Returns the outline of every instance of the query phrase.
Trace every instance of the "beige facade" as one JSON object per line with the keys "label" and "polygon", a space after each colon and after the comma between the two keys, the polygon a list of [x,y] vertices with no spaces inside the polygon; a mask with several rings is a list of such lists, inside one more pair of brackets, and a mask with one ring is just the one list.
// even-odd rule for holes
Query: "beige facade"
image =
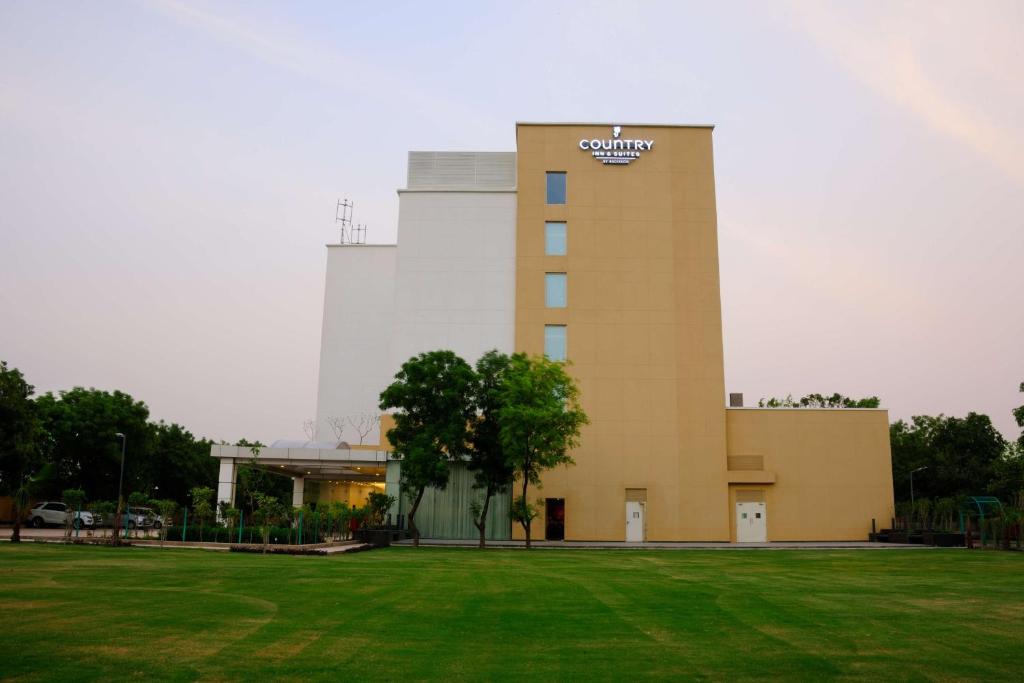
{"label": "beige facade", "polygon": [[[880,528],[889,525],[893,510],[890,449],[887,412],[883,410],[747,409],[728,409],[726,413],[730,499],[729,509],[734,514],[737,490],[762,492],[768,513],[768,539],[776,541],[865,540],[874,517]],[[735,540],[735,517],[730,520],[731,539]]]}
{"label": "beige facade", "polygon": [[[570,370],[579,382],[583,407],[591,419],[573,456],[577,465],[549,472],[531,498],[564,499],[566,540],[623,540],[626,536],[626,503],[644,492],[644,539],[651,541],[736,541],[736,498],[766,502],[768,540],[864,540],[874,519],[888,520],[893,508],[886,413],[881,411],[726,410],[725,398],[712,139],[711,127],[621,126],[621,138],[651,140],[653,145],[628,164],[605,164],[580,145],[581,140],[613,138],[611,125],[520,124],[517,128],[517,209],[515,350],[543,354],[545,325],[565,325]],[[546,273],[566,273],[567,305],[562,309],[545,307],[544,286]],[[565,256],[545,256],[544,235],[547,221],[566,222],[567,247]],[[566,172],[566,203],[547,204],[546,173]],[[763,456],[760,471],[736,456]],[[536,521],[535,537],[544,535],[544,516]]]}

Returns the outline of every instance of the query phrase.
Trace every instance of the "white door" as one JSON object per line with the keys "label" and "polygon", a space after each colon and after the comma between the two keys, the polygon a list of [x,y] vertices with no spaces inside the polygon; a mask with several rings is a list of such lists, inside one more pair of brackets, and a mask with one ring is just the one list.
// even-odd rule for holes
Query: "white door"
{"label": "white door", "polygon": [[737,529],[736,538],[737,542],[767,542],[766,523],[766,507],[764,502],[745,502],[736,504],[736,521]]}
{"label": "white door", "polygon": [[626,501],[626,542],[643,542],[644,538],[644,504],[636,501]]}

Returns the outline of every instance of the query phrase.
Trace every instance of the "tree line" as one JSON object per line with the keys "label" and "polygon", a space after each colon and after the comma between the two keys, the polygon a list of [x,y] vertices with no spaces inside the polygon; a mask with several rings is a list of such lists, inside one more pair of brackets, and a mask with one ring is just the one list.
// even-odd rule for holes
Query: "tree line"
{"label": "tree line", "polygon": [[482,495],[469,509],[479,533],[479,546],[484,547],[488,506],[495,495],[509,491],[515,480],[518,490],[511,507],[512,520],[523,527],[527,548],[531,543],[531,524],[540,512],[528,497],[529,485],[539,486],[542,472],[557,466],[574,464],[569,451],[578,445],[580,428],[589,422],[578,401],[578,388],[561,363],[520,353],[509,355],[493,350],[483,354],[474,367],[449,349],[418,354],[404,363],[391,384],[380,394],[380,410],[393,412],[395,424],[387,433],[395,457],[401,460],[401,489],[411,502],[407,518],[414,545],[419,545],[420,532],[414,521],[426,488],[444,489],[448,482],[451,464],[462,461],[474,475],[474,485]]}
{"label": "tree line", "polygon": [[[1005,503],[1013,503],[1024,494],[1024,432],[1015,440],[1008,440],[997,430],[988,415],[971,412],[964,417],[918,415],[908,421],[900,420],[889,426],[892,450],[894,491],[897,502],[910,501],[910,483],[912,471],[915,499],[960,498],[973,495],[995,496]],[[1024,405],[1012,411],[1017,425],[1024,429]],[[1024,393],[1024,382],[1019,389]]]}
{"label": "tree line", "polygon": [[[50,392],[39,395],[19,370],[0,360],[0,495],[13,497],[17,525],[30,498],[61,500],[68,496],[100,511],[115,512],[123,450],[119,433],[124,435],[124,503],[134,493],[136,505],[150,504],[158,510],[171,507],[160,502],[169,501],[179,508],[191,504],[195,488],[216,489],[219,462],[209,456],[213,440],[197,437],[181,425],[151,420],[148,405],[123,392],[77,387],[56,393]],[[290,493],[290,482],[277,478],[261,484],[266,491]],[[242,476],[243,484],[257,475],[247,471]],[[243,440],[239,445],[251,445]]]}

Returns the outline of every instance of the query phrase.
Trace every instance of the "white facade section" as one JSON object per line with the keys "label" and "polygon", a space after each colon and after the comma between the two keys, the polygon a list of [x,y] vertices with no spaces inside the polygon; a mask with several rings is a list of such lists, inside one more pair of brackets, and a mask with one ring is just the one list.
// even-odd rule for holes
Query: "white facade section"
{"label": "white facade section", "polygon": [[492,348],[511,353],[514,342],[516,196],[513,192],[404,192],[400,194],[398,262],[395,293],[395,333],[393,339],[391,365],[396,370],[407,359],[419,353],[439,349],[450,349],[471,363]]}
{"label": "white facade section", "polygon": [[[394,327],[394,292],[397,249],[394,245],[377,246],[363,245],[328,245],[328,250],[317,403],[317,442],[336,439],[330,421],[354,419],[365,413],[378,414],[378,398],[381,390],[392,378],[390,341]],[[351,425],[346,424],[341,440],[359,444],[359,437]],[[368,435],[369,443],[376,443],[376,433]]]}
{"label": "white facade section", "polygon": [[[317,408],[317,441],[334,439],[331,422],[378,412],[379,393],[390,383],[403,362],[418,353],[449,348],[472,364],[488,350],[514,351],[516,206],[514,153],[463,153],[410,152],[409,189],[399,191],[398,246],[328,246],[328,255]],[[359,444],[359,437],[351,426],[345,425],[341,440]],[[377,443],[377,433],[367,435],[366,443]]]}

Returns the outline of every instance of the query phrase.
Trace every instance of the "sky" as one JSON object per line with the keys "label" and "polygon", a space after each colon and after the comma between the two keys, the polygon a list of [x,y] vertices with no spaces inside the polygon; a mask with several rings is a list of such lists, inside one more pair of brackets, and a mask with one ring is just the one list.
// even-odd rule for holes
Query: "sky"
{"label": "sky", "polygon": [[299,438],[315,407],[327,242],[336,242],[335,201],[350,197],[372,243],[394,242],[407,150],[514,150],[515,121],[713,123],[727,391],[744,392],[748,406],[761,397],[814,392],[880,396],[893,420],[920,414],[986,412],[1007,438],[1020,434],[1009,412],[1024,400],[1024,152],[1024,8],[1020,2],[805,3],[686,2],[205,2],[173,0],[98,3],[4,0],[0,4],[0,354],[42,392],[81,386],[122,390],[147,403],[153,416],[217,440]]}

